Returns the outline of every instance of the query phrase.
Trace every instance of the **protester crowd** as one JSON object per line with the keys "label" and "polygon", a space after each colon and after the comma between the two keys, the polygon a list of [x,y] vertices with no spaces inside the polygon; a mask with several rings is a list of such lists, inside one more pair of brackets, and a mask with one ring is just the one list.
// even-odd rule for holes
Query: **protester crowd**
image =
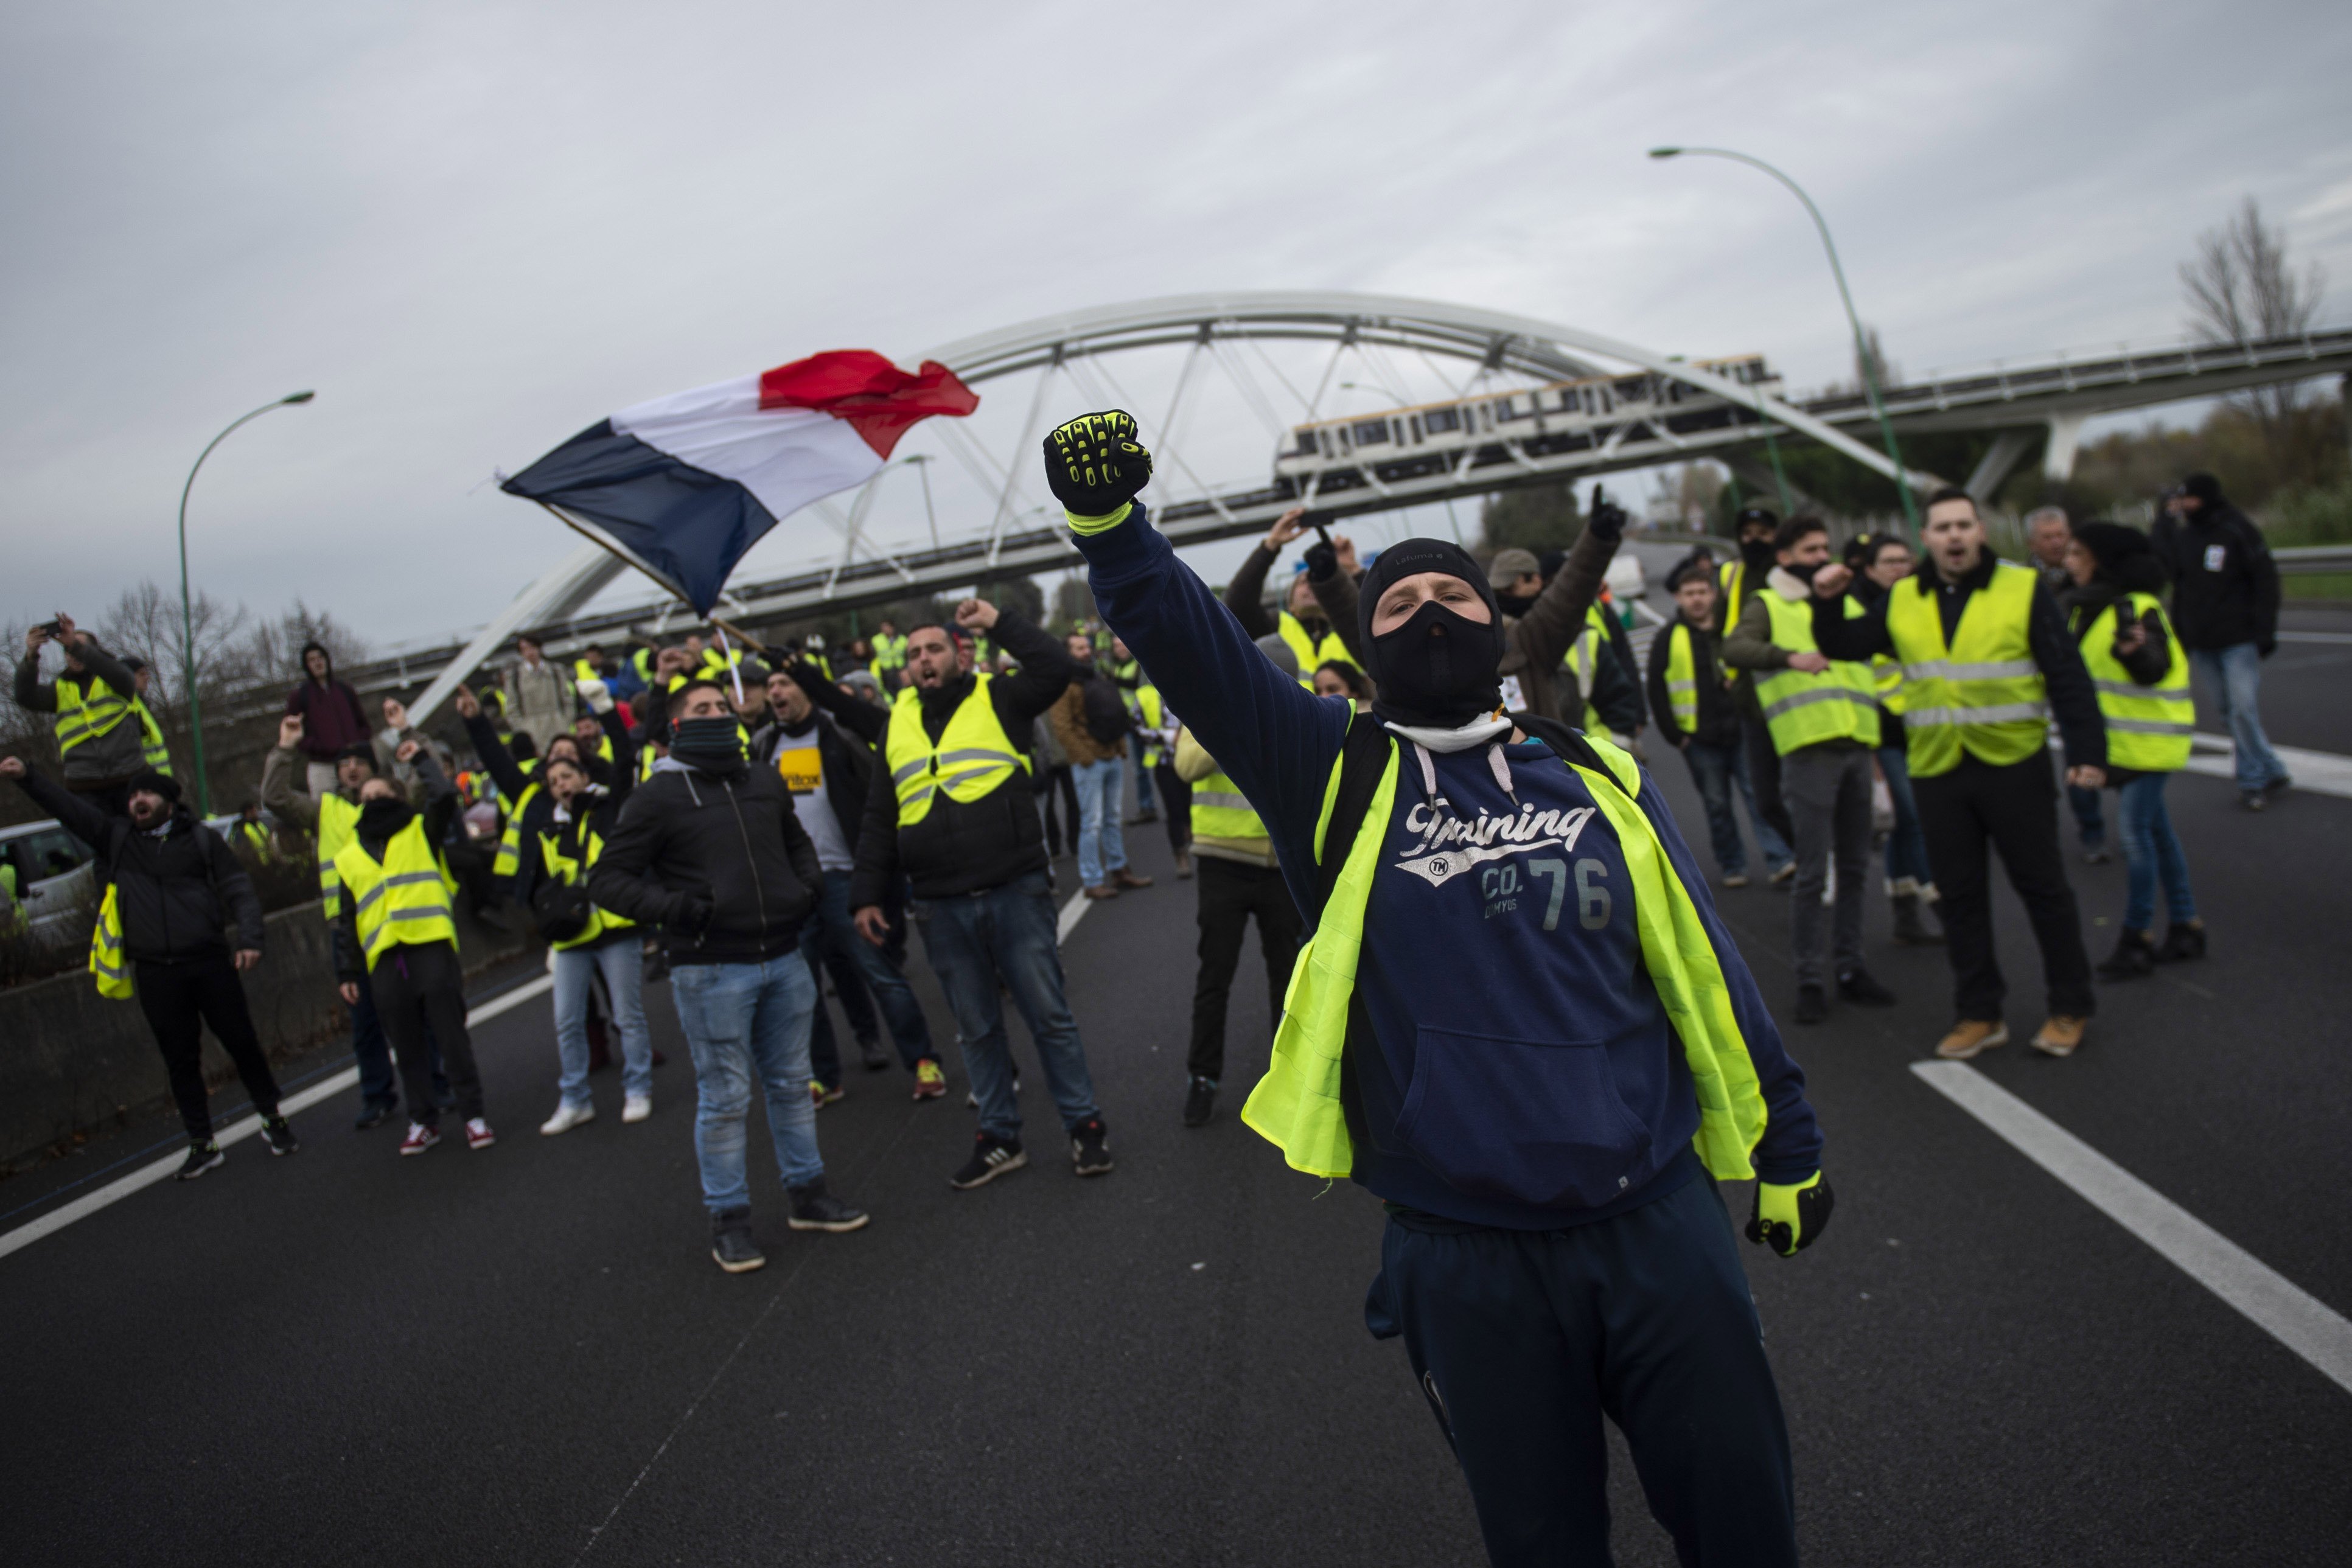
{"label": "protester crowd", "polygon": [[[2108,796],[2129,877],[2107,982],[2203,956],[2207,939],[2164,791],[2190,751],[2192,666],[2221,695],[2243,806],[2263,810],[2289,783],[2259,720],[2260,664],[2276,646],[2277,579],[2260,535],[2206,475],[2189,476],[2152,533],[2049,509],[2028,519],[2032,561],[2000,559],[1967,492],[1930,497],[1918,542],[1869,534],[1837,548],[1823,519],[1742,509],[1726,560],[1702,549],[1666,576],[1674,612],[1640,662],[1604,581],[1626,519],[1598,490],[1575,548],[1549,557],[1412,539],[1368,559],[1293,510],[1213,593],[1177,560],[1136,500],[1150,458],[1122,414],[1064,425],[1045,451],[1104,617],[1059,635],[983,600],[831,650],[814,637],[770,646],[731,629],[555,658],[526,633],[493,683],[456,695],[463,747],[425,734],[397,701],[370,706],[312,644],[249,803],[226,835],[192,815],[142,689],[141,665],[61,616],[28,633],[15,696],[56,723],[60,777],[0,758],[0,771],[96,851],[104,892],[89,966],[104,995],[136,998],[154,1032],[190,1141],[183,1179],[219,1166],[197,1044],[206,1026],[228,1051],[276,1155],[296,1151],[239,978],[264,960],[265,929],[247,868],[257,857],[314,862],[361,1084],[360,1128],[404,1119],[401,1155],[426,1154],[451,1113],[474,1150],[497,1141],[468,1032],[457,915],[529,924],[551,951],[552,1137],[595,1119],[593,1068],[618,1054],[624,1124],[657,1112],[646,987],[664,977],[694,1065],[696,1151],[714,1260],[730,1273],[758,1269],[749,1121],[761,1101],[792,1230],[855,1231],[870,1217],[827,1181],[817,1114],[849,1091],[828,985],[866,1071],[898,1067],[916,1103],[944,1101],[960,1063],[976,1124],[954,1187],[983,1186],[1030,1163],[1004,1003],[1024,1020],[1075,1176],[1111,1172],[1111,1141],[1058,956],[1058,899],[1145,894],[1126,832],[1158,823],[1200,931],[1181,1121],[1211,1122],[1226,1079],[1230,995],[1253,921],[1268,982],[1271,1061],[1242,1113],[1302,1171],[1353,1176],[1387,1200],[1392,1224],[1367,1319],[1406,1340],[1496,1541],[1585,1541],[1590,1522],[1531,1478],[1591,1461],[1570,1437],[1529,1446],[1531,1404],[1587,1399],[1529,1373],[1561,1330],[1542,1302],[1597,1290],[1601,1311],[1671,1315],[1689,1335],[1682,1351],[1610,1349],[1614,1375],[1651,1380],[1643,1448],[1707,1479],[1651,1500],[1680,1538],[1742,1541],[1777,1562],[1788,1509],[1786,1438],[1745,1291],[1697,1176],[1760,1176],[1750,1238],[1793,1254],[1830,1217],[1818,1130],[1776,1025],[1897,1000],[1868,967],[1864,915],[1876,878],[1899,945],[1942,946],[1953,968],[1953,1024],[1931,1050],[1961,1060],[2006,1042],[2006,981],[1993,951],[1992,858],[2026,907],[2047,993],[2032,1046],[2060,1058],[2082,1046],[2096,1007],[2093,968],[2061,845],[2061,784],[2085,858],[2106,857]],[[1786,1006],[1769,1008],[1714,901],[1760,883],[1790,899]],[[1645,772],[1678,750],[1701,802],[1713,886]],[[949,1010],[929,1018],[908,976],[927,963]],[[1528,1236],[1579,1238],[1536,1258]]]}

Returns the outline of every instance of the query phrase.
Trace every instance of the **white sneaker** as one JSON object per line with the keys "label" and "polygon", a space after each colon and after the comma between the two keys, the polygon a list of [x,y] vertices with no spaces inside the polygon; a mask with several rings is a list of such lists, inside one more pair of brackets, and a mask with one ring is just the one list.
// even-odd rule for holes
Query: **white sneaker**
{"label": "white sneaker", "polygon": [[652,1103],[649,1095],[629,1095],[625,1098],[623,1116],[624,1124],[634,1124],[648,1119],[652,1112]]}
{"label": "white sneaker", "polygon": [[594,1119],[596,1113],[593,1103],[576,1105],[561,1103],[554,1114],[540,1127],[541,1135],[557,1135]]}

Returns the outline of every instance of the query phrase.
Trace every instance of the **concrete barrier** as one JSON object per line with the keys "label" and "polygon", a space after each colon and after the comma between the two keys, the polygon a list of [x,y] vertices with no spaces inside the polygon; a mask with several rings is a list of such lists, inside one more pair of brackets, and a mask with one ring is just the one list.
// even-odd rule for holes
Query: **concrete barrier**
{"label": "concrete barrier", "polygon": [[[89,974],[79,972],[0,991],[0,1169],[12,1168],[73,1136],[116,1125],[171,1103],[167,1075],[139,1003],[100,998]],[[247,996],[262,1045],[273,1061],[290,1060],[348,1030],[348,1014],[335,991],[331,932],[316,900],[268,916],[264,961],[245,977]],[[535,937],[496,932],[459,913],[460,949],[468,973],[538,948]],[[235,1079],[234,1070],[207,1030],[206,1077],[215,1088]]]}

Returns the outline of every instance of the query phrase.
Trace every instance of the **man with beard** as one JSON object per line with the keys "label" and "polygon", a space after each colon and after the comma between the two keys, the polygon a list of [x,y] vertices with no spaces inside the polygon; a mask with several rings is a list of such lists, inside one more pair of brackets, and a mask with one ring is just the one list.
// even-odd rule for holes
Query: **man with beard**
{"label": "man with beard", "polygon": [[859,933],[877,946],[887,939],[886,894],[903,876],[925,908],[925,946],[958,1023],[980,1122],[971,1157],[949,1178],[957,1189],[971,1189],[1027,1165],[1001,998],[1008,991],[1026,1023],[1070,1145],[1076,1176],[1108,1174],[1113,1165],[1080,1036],[1067,1002],[1040,817],[1032,789],[1029,760],[1018,741],[1070,685],[1076,669],[1062,643],[1042,629],[976,598],[958,606],[956,622],[970,632],[992,633],[1019,664],[1017,674],[995,674],[962,669],[956,639],[937,623],[909,628],[907,651],[910,685],[898,695],[882,744],[889,787],[869,790],[850,895]]}
{"label": "man with beard", "polygon": [[[1796,873],[1792,888],[1791,936],[1799,1023],[1818,1024],[1828,1017],[1826,979],[1833,972],[1839,994],[1849,1001],[1882,1008],[1897,999],[1862,966],[1862,928],[1870,861],[1872,756],[1881,722],[1868,664],[1826,658],[1813,641],[1811,581],[1831,558],[1827,527],[1819,517],[1799,516],[1780,525],[1774,540],[1777,564],[1759,591],[1751,592],[1721,648],[1724,664],[1749,672],[1772,746],[1780,761],[1785,807],[1795,829]],[[1835,921],[1825,930],[1821,902],[1833,851],[1836,869]]]}
{"label": "man with beard", "polygon": [[1625,751],[1536,716],[1515,722],[1503,712],[1504,625],[1485,574],[1456,544],[1416,538],[1385,550],[1361,584],[1360,629],[1379,695],[1371,715],[1306,692],[1272,667],[1132,500],[1150,472],[1130,416],[1116,412],[1073,420],[1045,438],[1045,461],[1105,620],[1133,648],[1261,819],[1313,933],[1296,964],[1269,1068],[1242,1113],[1297,1169],[1357,1181],[1385,1201],[1389,1220],[1365,1316],[1375,1336],[1402,1335],[1412,1370],[1462,1465],[1496,1563],[1603,1562],[1609,1555],[1604,1413],[1627,1435],[1650,1504],[1685,1563],[1793,1564],[1793,1492],[1785,1424],[1726,1211],[1705,1176],[1760,1179],[1748,1234],[1789,1256],[1818,1237],[1831,1209],[1815,1118],[1768,1012],[1659,794]]}
{"label": "man with beard", "polygon": [[395,758],[413,767],[423,780],[427,802],[421,811],[408,803],[390,780],[372,776],[362,787],[354,831],[332,861],[341,892],[336,923],[336,957],[341,993],[347,1005],[357,1007],[363,984],[369,988],[410,1101],[410,1126],[398,1152],[419,1155],[439,1142],[439,1108],[433,1091],[436,1048],[471,1149],[488,1148],[496,1140],[485,1115],[481,1085],[470,1042],[453,908],[457,884],[441,849],[458,805],[457,794],[429,748],[414,737],[402,741]]}
{"label": "man with beard", "polygon": [[[30,772],[19,758],[0,758],[0,776],[10,779],[69,831],[95,848],[101,883],[110,889],[101,914],[101,939],[129,965],[130,975],[100,977],[101,991],[119,995],[121,982],[130,980],[157,1042],[191,1145],[176,1179],[193,1180],[226,1161],[213,1134],[201,1058],[201,1029],[208,1025],[233,1061],[261,1122],[264,1142],[273,1155],[293,1154],[299,1147],[290,1126],[278,1113],[279,1092],[258,1040],[238,975],[260,962],[264,936],[263,912],[247,873],[225,840],[182,808],[177,781],[152,768],[131,779],[125,817],[108,813],[78,794]],[[223,932],[233,920],[237,931],[233,956]]]}
{"label": "man with beard", "polygon": [[[1734,519],[1738,555],[1718,568],[1722,599],[1718,623],[1727,632],[1736,627],[1750,596],[1759,591],[1776,562],[1775,538],[1780,520],[1769,508],[1758,506],[1742,508]],[[1744,760],[1751,798],[1773,831],[1784,843],[1794,842],[1795,830],[1782,797],[1780,760],[1750,680],[1742,677],[1733,686],[1740,712]],[[1797,871],[1792,858],[1770,870],[1770,884],[1784,888]]]}

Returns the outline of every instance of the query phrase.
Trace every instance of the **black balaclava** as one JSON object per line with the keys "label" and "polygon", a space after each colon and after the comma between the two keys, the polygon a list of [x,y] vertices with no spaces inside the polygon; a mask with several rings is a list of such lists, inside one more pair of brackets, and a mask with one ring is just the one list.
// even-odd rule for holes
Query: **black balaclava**
{"label": "black balaclava", "polygon": [[[1497,668],[1504,651],[1504,632],[1496,595],[1474,559],[1457,544],[1432,538],[1412,538],[1383,551],[1360,584],[1360,635],[1380,692],[1373,710],[1381,718],[1412,727],[1456,728],[1498,709],[1501,702]],[[1491,620],[1481,625],[1433,601],[1423,602],[1403,624],[1380,636],[1371,632],[1375,609],[1384,592],[1401,579],[1434,570],[1468,582],[1485,603]]]}
{"label": "black balaclava", "polygon": [[373,843],[382,843],[404,828],[415,815],[415,810],[405,801],[395,798],[379,797],[369,800],[361,807],[358,826],[359,836]]}
{"label": "black balaclava", "polygon": [[747,770],[740,740],[740,725],[733,716],[681,718],[674,722],[670,756],[707,773],[723,777],[736,777]]}
{"label": "black balaclava", "polygon": [[2212,520],[2227,504],[2217,478],[2210,473],[2198,472],[2188,475],[2182,484],[2183,493],[2200,501],[2200,509],[2192,515],[2199,520]]}
{"label": "black balaclava", "polygon": [[[1738,539],[1738,546],[1743,564],[1751,577],[1762,575],[1777,563],[1777,552],[1773,544],[1774,531],[1768,531],[1759,539]],[[1777,531],[1780,518],[1768,507],[1751,507],[1740,509],[1734,521],[1735,537],[1746,526],[1751,523],[1769,524],[1772,530]]]}

